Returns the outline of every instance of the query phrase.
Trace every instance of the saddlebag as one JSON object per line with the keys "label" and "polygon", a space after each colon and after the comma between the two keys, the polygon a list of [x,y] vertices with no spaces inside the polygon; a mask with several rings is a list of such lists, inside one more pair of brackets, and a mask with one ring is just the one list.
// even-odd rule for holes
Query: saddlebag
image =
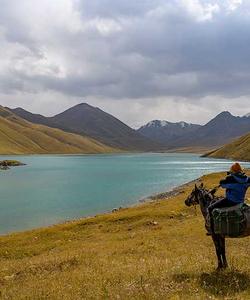
{"label": "saddlebag", "polygon": [[216,234],[220,234],[226,237],[236,238],[237,237],[242,237],[250,235],[250,206],[246,204],[242,203],[232,207],[224,208],[217,208],[213,210],[214,230]]}

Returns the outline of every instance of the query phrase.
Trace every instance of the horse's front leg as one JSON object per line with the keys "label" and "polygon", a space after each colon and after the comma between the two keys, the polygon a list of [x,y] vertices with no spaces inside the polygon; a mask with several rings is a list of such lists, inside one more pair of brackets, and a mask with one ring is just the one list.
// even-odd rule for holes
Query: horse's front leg
{"label": "horse's front leg", "polygon": [[221,252],[223,263],[223,268],[227,268],[228,266],[226,255],[225,244],[225,237],[221,236],[220,239],[221,248]]}
{"label": "horse's front leg", "polygon": [[218,265],[217,270],[219,270],[223,268],[222,253],[221,249],[220,240],[218,236],[219,235],[212,234],[212,238],[214,243],[217,256],[218,261]]}

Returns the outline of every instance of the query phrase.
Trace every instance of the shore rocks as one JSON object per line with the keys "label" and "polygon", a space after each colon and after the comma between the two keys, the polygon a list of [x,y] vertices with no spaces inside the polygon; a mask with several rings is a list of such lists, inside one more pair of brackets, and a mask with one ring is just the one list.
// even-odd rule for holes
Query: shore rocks
{"label": "shore rocks", "polygon": [[119,211],[120,210],[124,208],[122,207],[118,207],[120,208],[114,208],[112,209],[112,213]]}
{"label": "shore rocks", "polygon": [[193,183],[193,184],[201,182],[200,181],[200,179],[197,179],[193,180],[184,184],[174,188],[168,191],[158,194],[150,196],[146,198],[140,199],[139,202],[141,203],[158,201],[159,200],[166,199],[177,196],[180,194],[184,193],[184,189],[189,185]]}

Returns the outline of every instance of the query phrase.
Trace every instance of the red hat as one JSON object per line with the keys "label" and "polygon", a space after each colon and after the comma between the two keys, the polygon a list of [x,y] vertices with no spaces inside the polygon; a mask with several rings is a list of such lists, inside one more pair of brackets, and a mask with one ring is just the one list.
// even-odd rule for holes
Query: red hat
{"label": "red hat", "polygon": [[231,166],[230,171],[232,173],[238,173],[243,172],[243,170],[240,164],[239,163],[235,163]]}

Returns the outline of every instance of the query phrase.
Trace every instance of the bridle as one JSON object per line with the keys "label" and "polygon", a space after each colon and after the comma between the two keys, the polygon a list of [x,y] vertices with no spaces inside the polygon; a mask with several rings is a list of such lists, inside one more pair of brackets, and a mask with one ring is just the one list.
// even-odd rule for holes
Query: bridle
{"label": "bridle", "polygon": [[[211,202],[214,198],[214,195],[217,190],[220,187],[218,186],[210,190],[207,190],[203,188],[203,186],[200,188],[199,189],[196,185],[194,189],[189,197],[189,201],[188,202],[189,206],[195,206],[195,210],[196,208],[196,204],[197,206],[200,202],[200,197],[204,197],[209,196]],[[203,192],[204,190],[204,194]]]}

